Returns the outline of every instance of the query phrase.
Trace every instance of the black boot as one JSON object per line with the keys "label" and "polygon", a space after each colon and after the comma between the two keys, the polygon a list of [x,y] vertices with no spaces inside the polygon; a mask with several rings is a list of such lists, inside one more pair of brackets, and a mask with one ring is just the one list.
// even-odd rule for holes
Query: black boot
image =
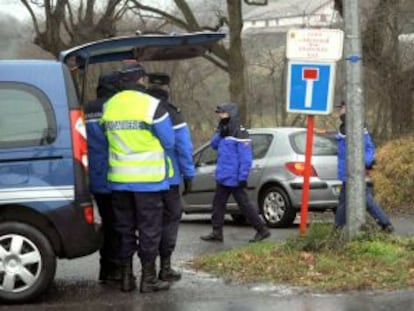
{"label": "black boot", "polygon": [[164,290],[168,290],[170,286],[170,284],[169,283],[158,279],[157,276],[156,272],[155,261],[147,263],[142,263],[142,272],[141,277],[140,292],[142,293],[146,293]]}
{"label": "black boot", "polygon": [[107,271],[108,269],[107,264],[105,260],[101,259],[100,262],[100,266],[98,279],[101,283],[105,283],[107,275]]}
{"label": "black boot", "polygon": [[114,262],[107,260],[101,260],[99,275],[99,281],[104,284],[108,282],[120,282],[122,278],[122,268],[119,262]]}
{"label": "black boot", "polygon": [[134,276],[132,272],[132,259],[130,262],[122,264],[121,268],[122,270],[121,289],[124,292],[129,292],[135,289],[136,289],[135,277]]}
{"label": "black boot", "polygon": [[169,256],[167,257],[161,257],[160,260],[160,266],[159,279],[163,281],[171,282],[178,281],[181,279],[181,273],[171,268],[171,257]]}
{"label": "black boot", "polygon": [[221,228],[213,228],[213,230],[210,234],[203,236],[202,236],[199,238],[205,241],[214,241],[223,242],[223,233]]}
{"label": "black boot", "polygon": [[389,224],[381,225],[381,227],[382,231],[386,233],[393,233],[395,230],[392,224],[391,223],[387,223]]}
{"label": "black boot", "polygon": [[257,229],[255,236],[248,242],[257,242],[265,239],[269,237],[270,237],[271,233],[270,232],[266,226],[264,226]]}

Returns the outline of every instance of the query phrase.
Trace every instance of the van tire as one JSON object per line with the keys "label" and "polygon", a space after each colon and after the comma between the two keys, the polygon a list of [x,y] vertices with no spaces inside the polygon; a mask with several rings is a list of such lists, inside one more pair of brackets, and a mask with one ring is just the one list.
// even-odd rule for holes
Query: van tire
{"label": "van tire", "polygon": [[3,264],[0,268],[0,300],[11,303],[22,302],[26,302],[32,300],[45,291],[54,279],[56,268],[56,257],[50,242],[41,231],[32,226],[25,223],[17,222],[5,222],[0,224],[0,259]]}

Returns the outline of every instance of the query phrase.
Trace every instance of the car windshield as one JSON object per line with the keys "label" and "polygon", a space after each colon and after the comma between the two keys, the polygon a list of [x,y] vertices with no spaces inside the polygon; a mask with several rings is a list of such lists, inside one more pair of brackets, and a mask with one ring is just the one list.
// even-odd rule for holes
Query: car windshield
{"label": "car windshield", "polygon": [[[313,140],[312,154],[315,156],[332,156],[337,154],[337,144],[335,138],[330,136],[326,135],[315,134]],[[305,154],[306,148],[306,132],[298,132],[290,136],[290,140],[292,147],[296,153],[301,154]]]}

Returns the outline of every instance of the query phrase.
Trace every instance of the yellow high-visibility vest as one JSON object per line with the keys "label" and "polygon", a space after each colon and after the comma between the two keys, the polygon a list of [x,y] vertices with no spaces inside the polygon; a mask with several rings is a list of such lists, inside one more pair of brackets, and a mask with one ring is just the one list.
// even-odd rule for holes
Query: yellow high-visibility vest
{"label": "yellow high-visibility vest", "polygon": [[129,90],[118,93],[106,102],[101,120],[105,127],[105,130],[109,145],[109,167],[108,180],[112,182],[128,183],[131,182],[160,182],[166,178],[166,156],[159,140],[151,131],[155,112],[159,104],[159,100],[149,95],[136,91]]}

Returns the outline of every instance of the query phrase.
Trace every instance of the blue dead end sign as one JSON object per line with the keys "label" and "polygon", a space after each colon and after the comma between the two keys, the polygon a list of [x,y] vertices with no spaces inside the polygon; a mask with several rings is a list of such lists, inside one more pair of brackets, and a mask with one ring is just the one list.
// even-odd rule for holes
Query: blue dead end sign
{"label": "blue dead end sign", "polygon": [[335,77],[335,63],[324,63],[298,62],[290,61],[288,65],[287,90],[287,112],[310,114],[314,115],[319,114],[326,115],[331,113],[333,104]]}

